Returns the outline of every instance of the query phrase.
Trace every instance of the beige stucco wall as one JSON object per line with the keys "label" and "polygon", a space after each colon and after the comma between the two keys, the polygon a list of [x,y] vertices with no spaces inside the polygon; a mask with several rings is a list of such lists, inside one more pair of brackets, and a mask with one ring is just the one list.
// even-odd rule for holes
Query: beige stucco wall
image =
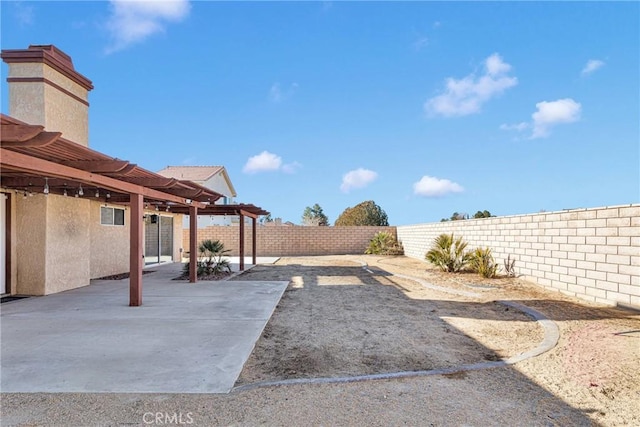
{"label": "beige stucco wall", "polygon": [[[125,209],[125,226],[109,226],[100,224],[100,209],[105,203],[85,198],[66,197],[55,195],[34,194],[25,198],[21,192],[10,192],[12,197],[11,201],[12,229],[12,247],[7,249],[7,255],[12,255],[11,293],[30,295],[45,295],[89,285],[91,279],[129,271],[130,209]],[[173,238],[173,260],[180,260],[180,252],[183,232],[182,223],[182,215],[170,215],[174,217]],[[148,215],[157,212],[148,210]]]}
{"label": "beige stucco wall", "polygon": [[[9,115],[30,124],[38,124],[44,126],[46,122],[45,107],[45,87],[43,83],[37,82],[13,82],[8,84],[9,100]],[[44,64],[26,63],[14,63],[9,65],[8,74],[8,78],[21,77],[44,77]]]}
{"label": "beige stucco wall", "polygon": [[45,197],[47,206],[46,219],[47,226],[46,231],[46,281],[45,294],[54,293],[89,285],[90,257],[90,213],[91,203],[88,199],[50,195]]}
{"label": "beige stucco wall", "polygon": [[[85,146],[88,146],[88,106],[74,98],[45,82],[10,82],[9,87],[9,115],[15,118],[31,124],[38,124],[44,126],[47,131],[61,131],[64,137]],[[34,77],[46,79],[68,91],[83,100],[88,101],[88,91],[81,86],[47,65],[39,63],[11,63],[9,67],[9,77]]]}
{"label": "beige stucco wall", "polygon": [[[130,222],[130,209],[125,210],[125,226],[105,225],[100,225],[101,206],[105,204],[92,201],[90,211],[90,278],[93,279],[110,275],[122,273],[129,270],[129,262]],[[122,206],[112,205],[106,205],[113,207],[122,208]]]}
{"label": "beige stucco wall", "polygon": [[16,293],[30,295],[45,295],[46,270],[45,266],[46,254],[46,223],[44,219],[46,214],[46,199],[44,195],[36,195],[24,198],[19,193],[14,198],[16,209],[16,219],[15,226],[17,238],[15,242],[16,260],[17,258],[16,274],[17,284]]}

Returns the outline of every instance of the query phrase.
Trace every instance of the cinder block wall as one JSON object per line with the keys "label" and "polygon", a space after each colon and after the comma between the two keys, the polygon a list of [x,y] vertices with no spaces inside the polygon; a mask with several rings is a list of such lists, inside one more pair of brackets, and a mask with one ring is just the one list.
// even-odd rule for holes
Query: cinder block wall
{"label": "cinder block wall", "polygon": [[[256,251],[258,256],[299,256],[320,255],[363,254],[372,238],[377,232],[386,231],[396,237],[396,227],[357,226],[351,227],[316,226],[257,226],[256,241]],[[237,256],[239,252],[239,226],[210,226],[198,229],[198,242],[208,239],[219,240],[224,243],[225,247],[231,250],[231,255]],[[252,226],[245,226],[245,256],[251,256]],[[189,244],[189,229],[184,229],[183,234],[183,250],[188,252]]]}
{"label": "cinder block wall", "polygon": [[422,260],[435,238],[442,233],[453,233],[469,243],[469,248],[490,247],[501,266],[508,255],[516,259],[515,270],[525,279],[546,287],[588,300],[609,304],[622,304],[640,307],[640,204],[572,210],[482,219],[422,224],[397,227],[397,236],[404,246],[405,255]]}

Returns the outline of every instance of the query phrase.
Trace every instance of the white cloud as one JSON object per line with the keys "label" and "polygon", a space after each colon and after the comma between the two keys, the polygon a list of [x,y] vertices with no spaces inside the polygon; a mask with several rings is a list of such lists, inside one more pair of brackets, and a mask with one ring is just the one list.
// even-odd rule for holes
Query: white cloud
{"label": "white cloud", "polygon": [[279,103],[290,97],[295,93],[299,86],[296,82],[289,85],[289,87],[285,90],[282,89],[281,84],[277,82],[271,85],[269,92],[269,97],[271,101],[275,103]]}
{"label": "white cloud", "polygon": [[247,162],[243,168],[243,172],[248,174],[252,174],[260,172],[271,171],[276,171],[280,169],[282,162],[281,157],[267,151],[263,151],[263,152],[257,155],[250,157]]}
{"label": "white cloud", "polygon": [[449,193],[459,193],[464,191],[464,188],[460,185],[447,179],[442,179],[425,175],[417,182],[413,184],[414,194],[426,197],[438,197],[443,196]]}
{"label": "white cloud", "polygon": [[477,76],[473,73],[459,80],[451,77],[446,79],[446,87],[443,93],[426,101],[424,107],[428,115],[433,116],[438,115],[446,117],[462,116],[477,113],[481,110],[482,105],[491,99],[501,94],[507,89],[517,85],[518,79],[507,75],[511,70],[511,65],[503,61],[499,54],[495,53],[486,59],[484,63],[485,71],[481,76]]}
{"label": "white cloud", "polygon": [[356,189],[362,188],[368,185],[376,179],[378,175],[376,172],[366,169],[361,168],[347,172],[343,177],[342,182],[340,188],[342,192],[347,193],[351,190]]}
{"label": "white cloud", "polygon": [[303,165],[296,161],[287,164],[283,164],[282,157],[264,150],[263,152],[257,155],[250,157],[243,168],[243,172],[249,174],[253,174],[261,172],[277,171],[281,171],[288,174],[295,174]]}
{"label": "white cloud", "polygon": [[570,98],[566,98],[553,101],[543,101],[536,104],[537,111],[532,114],[533,122],[533,132],[530,139],[540,138],[549,136],[551,127],[559,124],[576,122],[580,120],[581,112],[581,104]]}
{"label": "white cloud", "polygon": [[530,127],[530,124],[526,122],[520,122],[522,123],[512,124],[501,124],[500,127],[501,130],[507,130],[505,131],[514,130],[520,132],[524,131]]}
{"label": "white cloud", "polygon": [[165,31],[165,23],[170,22],[179,22],[188,16],[191,7],[188,0],[110,0],[111,10],[111,15],[108,20],[107,27],[113,40],[111,44],[107,49],[107,54],[121,50],[131,45],[142,41],[154,34]]}
{"label": "white cloud", "polygon": [[582,75],[586,75],[590,74],[594,72],[605,65],[605,61],[590,59],[584,67],[581,72]]}
{"label": "white cloud", "polygon": [[293,174],[297,172],[302,166],[299,162],[295,161],[294,162],[287,164],[282,165],[282,172],[289,174]]}

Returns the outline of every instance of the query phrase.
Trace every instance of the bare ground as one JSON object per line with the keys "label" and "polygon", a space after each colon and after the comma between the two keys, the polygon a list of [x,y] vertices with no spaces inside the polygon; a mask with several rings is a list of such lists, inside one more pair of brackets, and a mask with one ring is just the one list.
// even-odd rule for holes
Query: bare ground
{"label": "bare ground", "polygon": [[[237,385],[262,381],[299,378],[355,376],[365,374],[436,369],[483,361],[504,359],[534,348],[543,339],[543,329],[529,317],[495,301],[502,300],[516,301],[540,311],[558,324],[561,334],[558,346],[544,355],[520,363],[514,368],[532,383],[549,391],[559,399],[583,411],[592,421],[608,425],[640,425],[640,411],[637,404],[640,400],[640,317],[637,313],[583,302],[515,278],[484,279],[474,274],[449,274],[440,272],[424,262],[404,257],[350,256],[283,258],[274,265],[257,266],[235,280],[291,280],[290,284],[243,371]],[[404,276],[411,276],[460,294],[431,289]],[[468,372],[449,375],[453,378],[466,378]]]}
{"label": "bare ground", "polygon": [[[166,420],[201,426],[240,425],[314,426],[319,425],[354,426],[493,426],[512,425],[535,426],[640,426],[640,374],[640,313],[586,303],[514,278],[482,279],[475,275],[448,275],[432,269],[427,263],[403,257],[335,256],[325,257],[283,258],[274,266],[258,266],[231,280],[289,280],[290,284],[237,382],[244,386],[272,380],[326,378],[388,372],[426,370],[509,357],[536,347],[544,335],[540,325],[526,316],[495,301],[510,300],[535,308],[557,324],[560,330],[559,345],[544,354],[507,367],[440,375],[333,384],[302,384],[261,387],[219,395],[192,394],[170,395],[144,394],[2,394],[2,425],[122,426],[171,424],[148,421],[148,414],[167,414]],[[433,289],[398,275],[411,276],[441,288]]]}

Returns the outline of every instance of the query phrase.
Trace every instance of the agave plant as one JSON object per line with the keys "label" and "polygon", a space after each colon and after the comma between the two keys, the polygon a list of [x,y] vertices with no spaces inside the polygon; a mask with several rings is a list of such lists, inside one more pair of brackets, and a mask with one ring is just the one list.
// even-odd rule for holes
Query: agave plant
{"label": "agave plant", "polygon": [[483,277],[488,278],[492,278],[496,276],[498,268],[498,265],[495,261],[490,248],[477,248],[472,254],[470,262],[470,266],[473,271],[479,274]]}
{"label": "agave plant", "polygon": [[440,234],[434,241],[431,249],[426,254],[425,258],[445,272],[458,272],[464,269],[471,259],[471,253],[466,251],[467,243],[462,240],[462,238],[455,239],[453,234]]}

